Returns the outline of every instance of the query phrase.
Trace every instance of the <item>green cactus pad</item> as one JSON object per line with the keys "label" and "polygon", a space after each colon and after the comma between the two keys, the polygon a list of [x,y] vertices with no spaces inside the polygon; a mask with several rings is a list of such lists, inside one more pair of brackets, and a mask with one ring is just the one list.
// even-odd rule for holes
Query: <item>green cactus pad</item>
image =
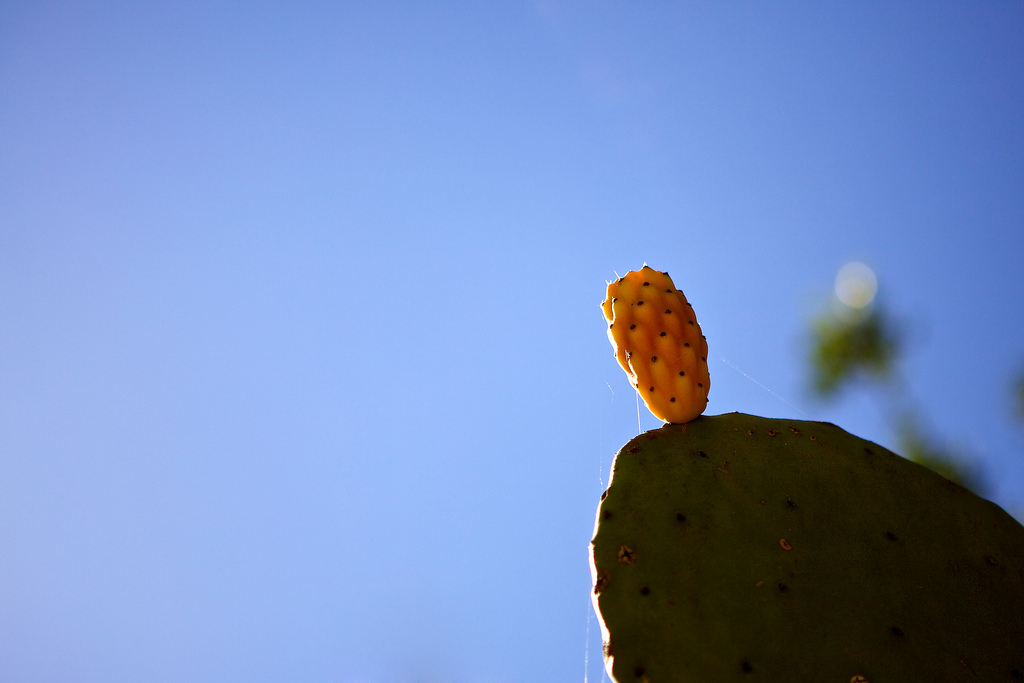
{"label": "green cactus pad", "polygon": [[733,412],[649,431],[633,439],[617,454],[609,487],[602,496],[591,551],[594,602],[601,621],[608,672],[616,681],[685,682],[767,681],[796,682],[1024,681],[1024,528],[1000,508],[923,467],[828,423],[769,419]]}

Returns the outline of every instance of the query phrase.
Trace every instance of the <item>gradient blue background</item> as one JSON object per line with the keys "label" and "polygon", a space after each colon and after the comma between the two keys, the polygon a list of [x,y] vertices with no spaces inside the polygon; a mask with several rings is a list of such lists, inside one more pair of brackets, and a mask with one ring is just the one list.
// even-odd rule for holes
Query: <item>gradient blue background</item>
{"label": "gradient blue background", "polygon": [[1017,515],[1024,509],[1024,432],[1011,421],[1009,383],[1024,361],[1024,5],[1019,2],[850,3],[582,2],[433,3],[25,2],[0,3],[0,679],[7,681],[601,681],[599,634],[590,613],[587,550],[596,506],[614,451],[637,432],[636,400],[610,351],[599,306],[606,280],[646,263],[670,272],[692,301],[711,347],[711,413],[734,411],[832,421],[860,435],[894,447],[885,416],[865,392],[825,405],[810,400],[806,388],[806,328],[844,261],[862,258],[878,272],[883,303],[908,322],[912,339],[906,371],[933,436],[967,447],[985,466],[993,499]]}

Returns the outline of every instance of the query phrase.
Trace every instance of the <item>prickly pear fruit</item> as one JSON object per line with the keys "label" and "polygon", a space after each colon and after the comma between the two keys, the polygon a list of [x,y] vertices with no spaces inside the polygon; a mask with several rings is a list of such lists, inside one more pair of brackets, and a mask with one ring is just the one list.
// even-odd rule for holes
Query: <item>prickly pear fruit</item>
{"label": "prickly pear fruit", "polygon": [[609,487],[602,497],[591,547],[593,599],[601,621],[608,672],[615,681],[748,682],[1020,681],[1024,679],[1024,528],[1001,509],[927,469],[827,423],[770,419],[735,413],[697,419],[685,425],[667,425],[634,438],[616,455]]}
{"label": "prickly pear fruit", "polygon": [[663,421],[677,423],[689,422],[701,414],[706,408],[710,382],[707,360],[707,345],[693,311],[682,291],[678,290],[667,273],[657,271],[646,265],[639,271],[632,271],[608,284],[607,296],[602,306],[608,325],[608,335],[620,364],[652,413]]}

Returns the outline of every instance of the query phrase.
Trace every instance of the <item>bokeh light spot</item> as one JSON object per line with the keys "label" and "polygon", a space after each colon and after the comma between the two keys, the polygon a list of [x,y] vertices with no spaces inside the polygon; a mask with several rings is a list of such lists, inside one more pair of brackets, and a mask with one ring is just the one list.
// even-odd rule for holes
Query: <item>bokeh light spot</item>
{"label": "bokeh light spot", "polygon": [[874,300],[877,290],[877,279],[873,270],[862,262],[852,261],[841,267],[836,275],[835,286],[835,292],[838,299],[845,305],[855,309],[862,309],[870,305]]}

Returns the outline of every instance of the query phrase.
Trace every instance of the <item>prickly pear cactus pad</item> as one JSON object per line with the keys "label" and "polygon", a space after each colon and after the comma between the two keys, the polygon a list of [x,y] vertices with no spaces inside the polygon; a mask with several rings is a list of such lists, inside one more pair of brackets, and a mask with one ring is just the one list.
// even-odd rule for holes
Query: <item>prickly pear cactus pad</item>
{"label": "prickly pear cactus pad", "polygon": [[827,423],[770,419],[735,413],[667,425],[634,438],[616,455],[611,481],[600,503],[591,551],[594,605],[601,619],[608,673],[617,681],[684,682],[704,683],[736,681],[867,683],[958,681],[1012,682],[1024,680],[1024,528],[1000,508],[924,468]]}
{"label": "prickly pear cactus pad", "polygon": [[653,414],[664,422],[685,423],[699,416],[706,408],[710,382],[707,360],[707,345],[693,311],[682,292],[676,288],[668,274],[645,266],[640,271],[632,271],[608,284],[607,295],[602,307],[608,326],[608,335],[619,363]]}

